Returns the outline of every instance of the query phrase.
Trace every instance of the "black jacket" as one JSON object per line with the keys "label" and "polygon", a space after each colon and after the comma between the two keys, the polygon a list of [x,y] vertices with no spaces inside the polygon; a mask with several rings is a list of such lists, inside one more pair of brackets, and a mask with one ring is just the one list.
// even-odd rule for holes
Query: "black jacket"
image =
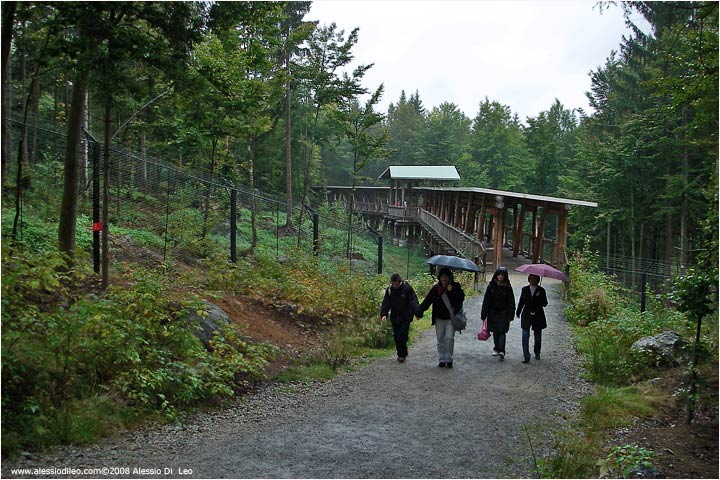
{"label": "black jacket", "polygon": [[482,320],[487,319],[488,329],[494,333],[505,333],[509,330],[510,322],[514,319],[515,305],[515,300],[513,290],[508,279],[504,285],[500,285],[496,279],[498,271],[493,276],[486,289],[483,299],[481,314]]}
{"label": "black jacket", "polygon": [[545,288],[537,286],[535,294],[531,296],[530,286],[526,286],[522,289],[520,298],[517,307],[516,316],[521,316],[521,328],[527,330],[531,328],[534,330],[540,330],[546,328],[547,324],[544,309],[548,304]]}
{"label": "black jacket", "polygon": [[[442,298],[443,289],[439,282],[431,288],[423,301],[420,305],[417,314],[420,317],[432,305],[432,324],[436,324],[436,319],[444,319],[449,320],[451,316]],[[461,285],[457,282],[451,280],[452,290],[448,291],[447,295],[454,312],[462,311],[465,295]]]}
{"label": "black jacket", "polygon": [[387,316],[389,312],[392,325],[397,325],[404,322],[408,322],[412,321],[414,315],[418,308],[418,300],[413,288],[407,282],[403,282],[400,287],[396,289],[390,286],[385,290],[385,294],[381,306],[380,317]]}

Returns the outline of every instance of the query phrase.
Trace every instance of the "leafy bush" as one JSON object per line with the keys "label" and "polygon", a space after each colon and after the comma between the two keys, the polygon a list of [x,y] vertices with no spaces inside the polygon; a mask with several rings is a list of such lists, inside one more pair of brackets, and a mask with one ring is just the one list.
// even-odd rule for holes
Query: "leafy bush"
{"label": "leafy bush", "polygon": [[140,270],[128,274],[103,296],[79,293],[75,287],[83,272],[58,268],[65,265],[62,255],[15,251],[10,262],[7,251],[3,250],[2,418],[3,448],[20,448],[27,444],[41,445],[79,440],[102,432],[83,427],[82,423],[113,424],[112,420],[102,421],[74,413],[83,405],[94,402],[101,396],[119,401],[117,408],[102,410],[113,416],[129,407],[135,416],[157,411],[169,418],[175,418],[178,408],[216,397],[228,396],[263,375],[263,368],[276,352],[275,346],[250,343],[229,326],[211,341],[211,351],[206,350],[194,334],[195,327],[184,313],[188,309],[200,309],[200,301],[173,293],[165,279]]}
{"label": "leafy bush", "polygon": [[630,478],[632,471],[639,469],[648,469],[652,468],[653,451],[642,447],[636,444],[628,444],[613,447],[605,459],[598,462],[600,469],[600,478],[607,478],[608,475],[612,475],[612,478]]}
{"label": "leafy bush", "polygon": [[570,301],[565,313],[568,321],[573,324],[584,326],[596,321],[606,320],[616,309],[621,307],[626,303],[622,296],[620,287],[607,276],[597,270],[595,256],[578,253],[572,257],[570,272],[570,286],[568,294]]}
{"label": "leafy bush", "polygon": [[573,256],[568,305],[566,312],[567,320],[574,325],[576,344],[584,355],[586,374],[592,382],[602,385],[624,385],[635,379],[651,374],[655,362],[640,361],[639,354],[631,350],[631,345],[642,337],[656,335],[669,329],[689,338],[692,332],[685,316],[670,307],[660,298],[650,296],[646,311],[640,314],[638,306],[630,302],[621,289],[612,279],[597,271],[593,256],[580,253]]}

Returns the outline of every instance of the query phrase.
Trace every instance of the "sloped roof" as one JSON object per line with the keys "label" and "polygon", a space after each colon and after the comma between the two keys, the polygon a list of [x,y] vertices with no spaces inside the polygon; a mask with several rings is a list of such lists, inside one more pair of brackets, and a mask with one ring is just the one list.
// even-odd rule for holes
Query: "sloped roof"
{"label": "sloped roof", "polygon": [[460,176],[454,166],[389,166],[377,179],[396,179],[419,180],[435,180],[460,181]]}
{"label": "sloped roof", "polygon": [[594,207],[598,206],[597,202],[562,198],[537,195],[506,191],[497,190],[475,187],[414,187],[418,190],[424,190],[447,191],[471,193],[479,193],[502,198],[506,197],[518,200],[528,200],[538,202]]}

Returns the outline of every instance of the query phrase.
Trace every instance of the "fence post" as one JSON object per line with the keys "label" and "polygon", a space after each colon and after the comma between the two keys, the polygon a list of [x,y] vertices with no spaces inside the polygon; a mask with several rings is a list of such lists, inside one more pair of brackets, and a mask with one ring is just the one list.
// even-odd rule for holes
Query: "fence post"
{"label": "fence post", "polygon": [[646,272],[643,272],[641,276],[641,291],[640,308],[640,312],[644,314],[646,307],[646,286],[647,276]]}
{"label": "fence post", "polygon": [[[313,239],[312,243],[313,253],[316,257],[319,253],[319,213],[314,209],[310,205],[303,201],[302,204],[303,210],[307,210],[311,219],[313,226]],[[301,226],[298,233],[298,239],[300,238],[300,234]],[[301,211],[301,217],[302,215],[302,209]]]}
{"label": "fence post", "polygon": [[378,235],[377,238],[377,243],[378,251],[377,255],[378,259],[377,273],[382,275],[383,269],[383,239],[382,235]]}
{"label": "fence post", "polygon": [[319,253],[319,214],[315,211],[311,209],[312,214],[311,219],[312,217],[313,229],[313,252],[316,257]]}
{"label": "fence post", "polygon": [[93,269],[95,273],[100,273],[100,233],[102,229],[102,224],[100,220],[100,174],[99,170],[100,166],[100,151],[99,144],[85,131],[86,140],[92,144],[92,167],[93,171],[92,182],[92,222],[93,244],[92,248],[93,252]]}
{"label": "fence post", "polygon": [[237,234],[237,192],[235,188],[231,188],[230,193],[230,259],[232,263],[237,263],[237,239],[236,241]]}

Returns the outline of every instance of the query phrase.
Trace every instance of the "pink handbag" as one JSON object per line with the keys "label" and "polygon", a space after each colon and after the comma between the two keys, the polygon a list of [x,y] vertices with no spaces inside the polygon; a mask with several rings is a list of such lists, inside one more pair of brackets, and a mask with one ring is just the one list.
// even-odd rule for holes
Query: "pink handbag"
{"label": "pink handbag", "polygon": [[490,337],[490,333],[487,326],[487,320],[484,320],[481,329],[478,331],[477,336],[478,340],[483,341],[487,341]]}

